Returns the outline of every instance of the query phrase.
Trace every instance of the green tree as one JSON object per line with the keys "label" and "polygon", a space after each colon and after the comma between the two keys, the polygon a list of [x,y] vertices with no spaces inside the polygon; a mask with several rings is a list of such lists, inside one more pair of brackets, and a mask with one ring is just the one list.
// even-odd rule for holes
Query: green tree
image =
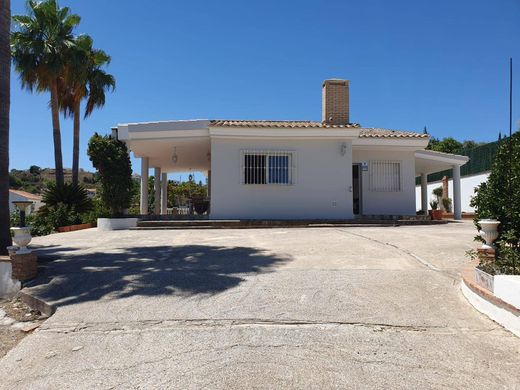
{"label": "green tree", "polygon": [[128,150],[126,144],[110,136],[101,136],[95,133],[89,141],[87,153],[94,166],[98,171],[101,183],[101,192],[100,197],[105,207],[110,210],[111,214],[115,216],[121,215],[125,209],[129,208],[132,200],[134,185],[133,185],[131,164]]}
{"label": "green tree", "polygon": [[13,62],[16,70],[19,74],[22,86],[30,91],[45,92],[50,92],[50,106],[52,115],[56,184],[63,187],[64,181],[59,114],[59,88],[63,81],[64,70],[69,58],[70,51],[74,44],[73,29],[80,23],[80,16],[71,13],[68,7],[60,8],[56,0],[47,0],[40,2],[33,0],[27,0],[28,15],[18,15],[13,17],[16,29],[12,34],[11,43]]}
{"label": "green tree", "polygon": [[8,254],[6,247],[11,245],[9,203],[9,185],[10,181],[9,166],[9,131],[10,89],[10,67],[11,63],[10,50],[10,23],[11,19],[10,8],[10,0],[0,0],[0,100],[0,255]]}
{"label": "green tree", "polygon": [[41,169],[40,167],[35,165],[31,165],[29,169],[30,174],[35,176],[40,175]]}
{"label": "green tree", "polygon": [[484,145],[486,143],[481,142],[477,142],[472,140],[464,140],[462,144],[462,150],[467,151],[476,148],[476,147]]}
{"label": "green tree", "polygon": [[[17,189],[21,187],[23,185],[22,180],[17,177],[13,174],[9,174],[9,184],[8,188],[11,187],[15,189]],[[8,197],[7,198],[8,200]]]}
{"label": "green tree", "polygon": [[489,218],[498,219],[501,223],[499,227],[497,268],[499,272],[520,274],[520,249],[519,245],[520,233],[520,133],[516,132],[512,137],[501,142],[494,160],[488,180],[477,187],[474,196],[471,201],[471,206],[475,208],[476,217],[475,222],[478,228],[478,220]]}
{"label": "green tree", "polygon": [[431,151],[432,150],[446,153],[459,154],[462,152],[462,143],[458,141],[451,137],[448,137],[443,139],[440,141],[436,140],[437,142],[432,143]]}
{"label": "green tree", "polygon": [[189,199],[198,198],[202,198],[207,197],[207,185],[203,185],[202,183],[197,184],[197,183],[188,181],[184,182],[180,182],[170,181],[168,184],[168,207],[174,207],[182,205],[186,205]]}
{"label": "green tree", "polygon": [[73,148],[72,181],[74,184],[78,184],[79,170],[80,117],[81,115],[81,102],[85,99],[87,99],[84,118],[90,116],[95,108],[103,107],[106,99],[105,95],[105,91],[115,89],[115,80],[113,76],[105,72],[102,67],[110,63],[110,58],[104,51],[93,48],[93,41],[91,37],[87,35],[81,35],[75,39],[75,45],[71,48],[69,57],[70,59],[65,68],[64,77],[64,85],[61,91],[60,102],[60,107],[66,116],[73,117]]}

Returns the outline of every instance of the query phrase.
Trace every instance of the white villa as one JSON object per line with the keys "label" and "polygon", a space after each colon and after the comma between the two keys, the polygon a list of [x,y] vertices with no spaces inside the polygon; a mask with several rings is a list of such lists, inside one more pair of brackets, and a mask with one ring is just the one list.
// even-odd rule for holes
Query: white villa
{"label": "white villa", "polygon": [[153,167],[157,178],[155,192],[155,214],[166,214],[166,197],[167,173],[195,171],[204,172],[208,179],[211,219],[351,219],[364,216],[416,216],[416,177],[421,176],[421,208],[426,214],[428,209],[427,174],[453,168],[453,202],[455,219],[461,219],[460,167],[468,161],[467,157],[424,150],[429,140],[428,135],[413,132],[363,127],[349,120],[349,81],[334,79],[323,81],[322,121],[208,120],[189,120],[119,124],[116,129],[118,138],[126,142],[129,148],[141,161],[141,214],[147,214],[148,196],[147,188],[149,169]]}

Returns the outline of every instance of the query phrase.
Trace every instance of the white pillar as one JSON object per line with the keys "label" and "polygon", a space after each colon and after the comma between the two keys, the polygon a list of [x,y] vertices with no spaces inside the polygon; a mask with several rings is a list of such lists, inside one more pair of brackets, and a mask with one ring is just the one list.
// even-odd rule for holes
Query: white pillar
{"label": "white pillar", "polygon": [[207,196],[209,200],[208,214],[212,213],[211,212],[211,182],[212,184],[211,177],[211,170],[212,169],[208,170],[207,191]]}
{"label": "white pillar", "polygon": [[424,215],[428,215],[428,193],[427,178],[427,174],[425,173],[421,173],[421,205],[422,211]]}
{"label": "white pillar", "polygon": [[160,211],[161,203],[161,168],[155,166],[154,171],[154,184],[155,194],[154,209],[154,213],[155,215],[159,215],[161,210]]}
{"label": "white pillar", "polygon": [[161,212],[162,216],[167,214],[167,209],[168,189],[168,184],[167,173],[162,173],[161,184],[162,189],[161,192]]}
{"label": "white pillar", "polygon": [[461,206],[461,187],[460,166],[458,165],[453,165],[453,202],[454,220],[458,220],[462,219]]}
{"label": "white pillar", "polygon": [[140,214],[144,215],[148,214],[148,179],[149,161],[149,157],[141,157],[141,177],[140,210]]}

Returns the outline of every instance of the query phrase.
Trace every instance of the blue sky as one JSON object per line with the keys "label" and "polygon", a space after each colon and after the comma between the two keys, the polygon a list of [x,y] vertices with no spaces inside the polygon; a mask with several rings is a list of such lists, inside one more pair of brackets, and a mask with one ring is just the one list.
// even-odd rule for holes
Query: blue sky
{"label": "blue sky", "polygon": [[[90,33],[98,47],[109,53],[113,59],[108,71],[116,76],[117,91],[108,96],[106,106],[82,123],[80,167],[93,170],[85,151],[88,138],[95,132],[108,133],[113,125],[126,122],[200,118],[321,120],[321,81],[328,78],[344,78],[351,80],[351,121],[367,126],[419,131],[425,126],[436,137],[452,136],[460,140],[494,141],[499,131],[508,132],[508,60],[513,57],[515,75],[515,103],[513,117],[517,128],[520,115],[520,0],[440,0],[435,2],[418,0],[386,0],[214,1],[129,0],[121,1],[91,0],[61,0],[60,4],[81,15],[82,21],[77,33]],[[37,95],[21,90],[17,76],[13,72],[11,104],[11,168],[26,168],[33,164],[45,167],[54,167],[50,111],[47,94]],[[62,120],[64,164],[70,168],[72,152],[72,120]],[[12,0],[12,14],[25,13],[24,0]],[[134,160],[134,171],[139,171],[139,164]]]}

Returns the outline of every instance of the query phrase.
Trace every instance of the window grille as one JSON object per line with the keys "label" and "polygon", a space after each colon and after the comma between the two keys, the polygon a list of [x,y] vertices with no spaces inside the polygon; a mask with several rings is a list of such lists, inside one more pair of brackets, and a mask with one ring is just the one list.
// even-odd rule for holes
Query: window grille
{"label": "window grille", "polygon": [[370,161],[369,174],[369,185],[370,191],[377,192],[397,192],[401,191],[401,162],[393,161]]}
{"label": "window grille", "polygon": [[247,184],[258,185],[262,184],[281,185],[292,185],[295,181],[295,153],[288,151],[273,151],[251,150],[243,150],[241,153],[241,184]]}

